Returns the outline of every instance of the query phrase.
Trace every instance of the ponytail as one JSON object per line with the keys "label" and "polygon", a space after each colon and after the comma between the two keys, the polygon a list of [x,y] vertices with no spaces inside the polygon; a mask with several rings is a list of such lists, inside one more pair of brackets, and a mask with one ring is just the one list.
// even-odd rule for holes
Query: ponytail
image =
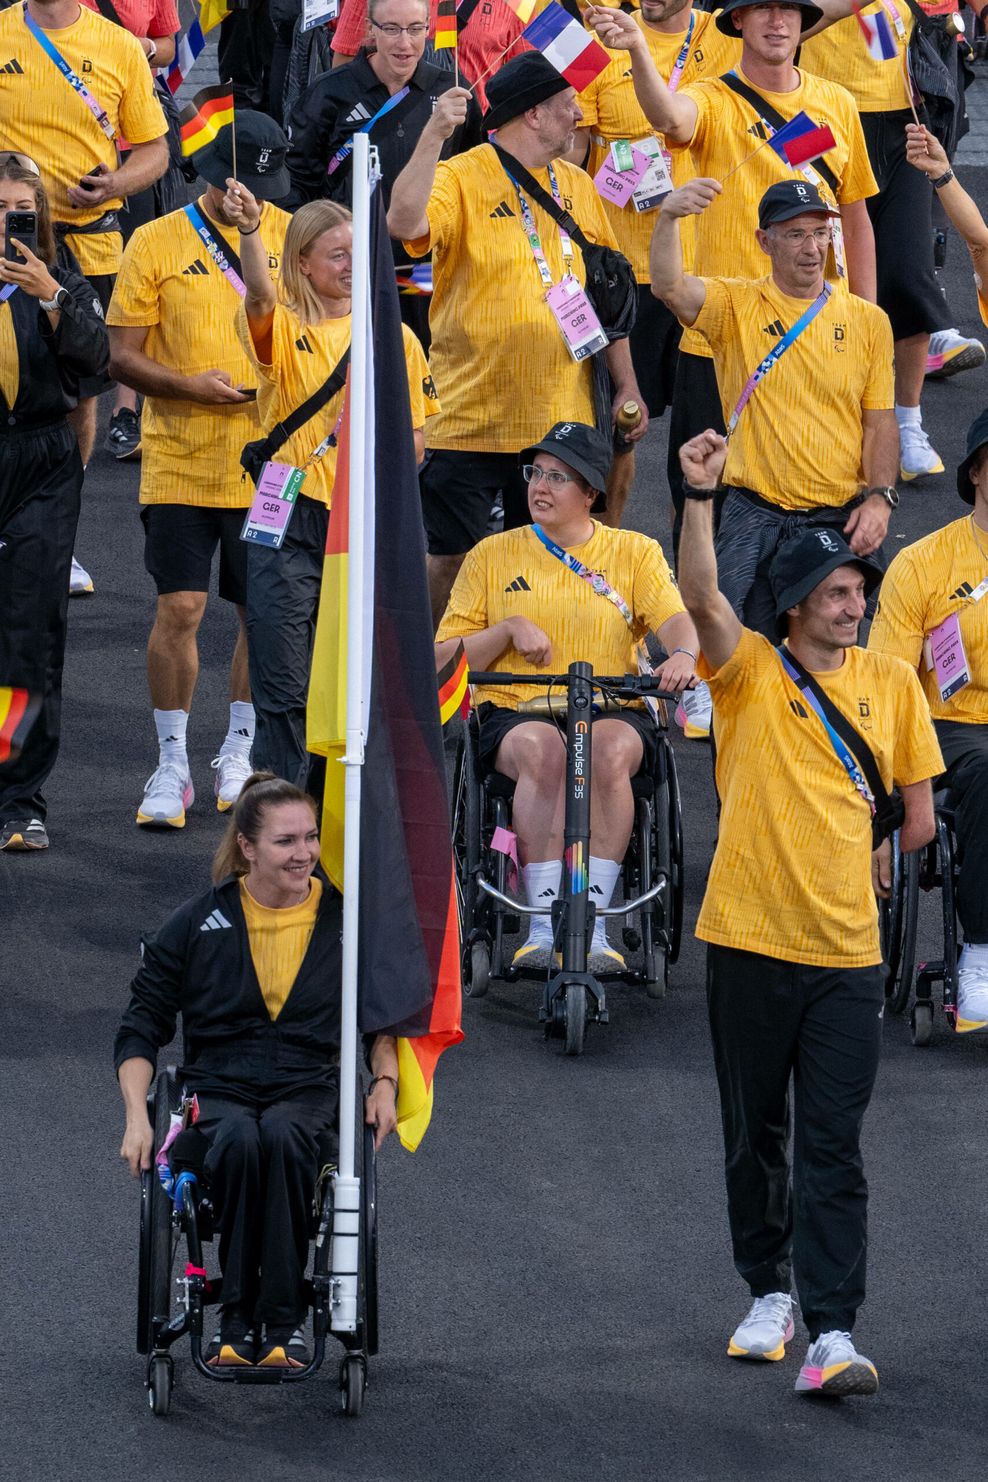
{"label": "ponytail", "polygon": [[243,786],[224,835],[214,857],[212,869],[213,882],[218,883],[230,875],[241,877],[248,873],[250,866],[241,849],[238,835],[243,835],[250,843],[255,843],[261,830],[266,809],[286,803],[305,803],[312,809],[314,816],[318,817],[317,805],[314,799],[301,789],[269,772],[253,772]]}

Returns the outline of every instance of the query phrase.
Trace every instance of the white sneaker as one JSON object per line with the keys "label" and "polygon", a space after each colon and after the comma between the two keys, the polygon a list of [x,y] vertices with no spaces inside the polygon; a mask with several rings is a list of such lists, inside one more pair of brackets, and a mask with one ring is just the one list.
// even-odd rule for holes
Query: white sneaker
{"label": "white sneaker", "polygon": [[922,425],[909,423],[899,425],[900,443],[900,467],[903,480],[908,481],[926,475],[940,474],[944,472],[944,463],[930,444],[927,434]]}
{"label": "white sneaker", "polygon": [[958,963],[958,986],[955,1031],[965,1033],[984,1028],[988,1023],[988,946],[978,946],[964,945]]}
{"label": "white sneaker", "polygon": [[173,762],[160,763],[145,785],[143,799],[136,817],[137,825],[179,828],[184,827],[186,810],[194,802],[194,788],[190,775],[182,770]]}
{"label": "white sneaker", "polygon": [[820,1393],[833,1396],[868,1395],[876,1393],[879,1386],[877,1371],[873,1363],[856,1352],[850,1334],[835,1330],[820,1335],[810,1347],[795,1384],[795,1391],[799,1393]]}
{"label": "white sneaker", "polygon": [[686,739],[709,739],[712,720],[712,703],[708,685],[700,680],[693,689],[687,689],[682,692],[675,716],[677,722],[682,728]]}
{"label": "white sneaker", "polygon": [[73,555],[71,562],[70,580],[69,587],[70,596],[88,595],[94,593],[94,582],[90,575],[82,566]]}
{"label": "white sneaker", "polygon": [[236,752],[221,754],[212,760],[211,766],[216,772],[214,783],[217,811],[224,812],[228,810],[237,802],[243,786],[253,770],[249,754]]}
{"label": "white sneaker", "polygon": [[963,336],[954,328],[933,333],[930,338],[925,375],[929,379],[941,380],[963,371],[980,367],[986,360],[986,348],[979,340]]}
{"label": "white sneaker", "polygon": [[785,1343],[791,1340],[794,1334],[793,1301],[790,1293],[778,1292],[755,1299],[749,1311],[730,1339],[727,1352],[729,1356],[766,1361],[778,1361],[785,1357]]}

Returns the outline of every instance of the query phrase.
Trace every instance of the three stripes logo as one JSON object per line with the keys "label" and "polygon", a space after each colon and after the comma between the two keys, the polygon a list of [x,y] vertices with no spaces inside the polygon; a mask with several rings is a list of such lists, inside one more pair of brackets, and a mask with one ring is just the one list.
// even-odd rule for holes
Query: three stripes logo
{"label": "three stripes logo", "polygon": [[507,201],[502,200],[494,210],[490,214],[490,219],[515,217],[515,213]]}
{"label": "three stripes logo", "polygon": [[16,58],[11,60],[0,68],[0,72],[10,74],[23,75],[24,69]]}
{"label": "three stripes logo", "polygon": [[311,354],[313,353],[312,344],[304,334],[295,341],[296,348],[304,352]]}
{"label": "three stripes logo", "polygon": [[231,924],[219,910],[215,910],[206,918],[199,928],[201,932],[223,929],[231,929]]}
{"label": "three stripes logo", "polygon": [[763,327],[763,332],[774,337],[780,337],[784,335],[786,331],[786,327],[779,319]]}
{"label": "three stripes logo", "polygon": [[764,141],[770,137],[767,126],[760,120],[749,127],[748,132],[752,135]]}
{"label": "three stripes logo", "polygon": [[798,700],[790,699],[789,704],[794,714],[799,718],[804,719],[808,718],[806,710]]}
{"label": "three stripes logo", "polygon": [[196,259],[190,264],[182,270],[184,275],[191,275],[208,276],[208,270],[205,265],[200,259]]}
{"label": "three stripes logo", "polygon": [[518,592],[530,592],[531,588],[523,576],[519,575],[504,588],[505,592],[511,591]]}
{"label": "three stripes logo", "polygon": [[353,124],[357,125],[363,123],[371,117],[369,110],[362,104],[358,103],[345,117],[344,122],[348,124]]}
{"label": "three stripes logo", "polygon": [[970,583],[964,581],[951,595],[951,600],[961,600],[970,597],[973,589]]}

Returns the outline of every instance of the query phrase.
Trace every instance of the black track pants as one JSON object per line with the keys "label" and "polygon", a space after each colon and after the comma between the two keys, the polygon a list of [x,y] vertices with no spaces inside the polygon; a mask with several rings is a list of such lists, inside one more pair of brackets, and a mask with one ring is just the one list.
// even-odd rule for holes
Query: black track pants
{"label": "black track pants", "polygon": [[958,915],[963,928],[965,941],[977,944],[988,944],[988,725],[970,724],[939,720],[934,722],[947,770],[944,778],[954,801],[958,851],[961,861],[957,898]]}

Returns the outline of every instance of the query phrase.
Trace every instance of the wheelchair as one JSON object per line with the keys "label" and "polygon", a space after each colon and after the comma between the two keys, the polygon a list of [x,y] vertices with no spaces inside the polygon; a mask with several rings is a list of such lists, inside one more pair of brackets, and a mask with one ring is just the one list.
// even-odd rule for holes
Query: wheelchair
{"label": "wheelchair", "polygon": [[[885,991],[891,1013],[903,1014],[912,1001],[910,1020],[912,1043],[919,1048],[928,1047],[933,1039],[935,1011],[933,985],[942,983],[941,1006],[951,1029],[955,1028],[957,1005],[958,922],[956,908],[957,875],[959,866],[955,836],[955,820],[950,793],[942,789],[935,794],[935,837],[923,849],[909,855],[901,855],[897,833],[893,840],[893,869],[890,899],[882,904],[881,917],[883,954],[890,970]],[[920,962],[917,972],[916,950],[920,892],[940,891],[943,949],[941,958]]]}
{"label": "wheelchair", "polygon": [[[652,771],[633,777],[634,823],[619,882],[624,901],[598,912],[606,916],[638,917],[637,929],[627,920],[622,939],[629,953],[641,952],[642,969],[607,972],[594,979],[583,971],[596,909],[587,899],[573,901],[583,918],[576,927],[584,961],[566,962],[565,913],[572,899],[568,870],[564,870],[564,894],[552,911],[556,940],[563,938],[563,960],[569,983],[550,978],[540,1013],[547,1035],[562,1030],[567,1054],[581,1053],[585,1019],[608,1022],[604,986],[614,981],[643,985],[650,998],[662,998],[667,990],[670,966],[678,960],[682,934],[684,896],[682,814],[675,757],[668,733],[668,719],[664,699],[657,700],[654,714],[659,735]],[[454,765],[452,820],[455,873],[461,932],[463,994],[482,998],[492,981],[512,982],[524,977],[544,978],[544,972],[513,967],[504,939],[520,931],[520,916],[538,912],[508,895],[510,858],[491,846],[497,829],[511,829],[514,781],[496,771],[484,771],[479,762],[480,722],[472,710],[461,735]],[[613,697],[661,693],[650,677],[627,675],[612,680],[594,676],[588,665],[576,664],[563,676],[539,676],[539,684],[569,684],[568,727],[573,728],[574,677],[583,681],[587,707],[592,690]],[[589,793],[593,772],[573,803],[573,737],[567,734],[566,840],[585,838],[589,857]],[[532,683],[532,677],[497,674],[470,675],[472,684]],[[589,1001],[586,1016],[579,1008],[580,984],[572,979],[582,979]]]}
{"label": "wheelchair", "polygon": [[[203,1248],[214,1236],[213,1212],[203,1163],[207,1140],[192,1129],[178,1134],[170,1155],[172,1189],[167,1192],[155,1165],[141,1175],[137,1334],[137,1351],[147,1359],[145,1382],[149,1406],[155,1417],[168,1414],[174,1381],[173,1344],[188,1334],[193,1368],[204,1378],[217,1382],[256,1384],[296,1383],[310,1378],[323,1364],[332,1315],[334,1281],[331,1272],[334,1162],[322,1162],[313,1195],[311,1230],[313,1246],[311,1275],[307,1283],[313,1333],[312,1360],[303,1369],[210,1367],[203,1357],[203,1326],[205,1307],[222,1301],[222,1276],[207,1276]],[[358,1319],[355,1332],[333,1333],[345,1347],[339,1370],[342,1413],[355,1418],[361,1413],[368,1381],[368,1359],[378,1352],[377,1237],[376,1155],[373,1130],[364,1124],[357,1170],[361,1180],[358,1256]],[[163,1146],[180,1099],[174,1066],[160,1072],[147,1101],[156,1154]],[[186,1261],[179,1263],[179,1250],[184,1241]]]}

